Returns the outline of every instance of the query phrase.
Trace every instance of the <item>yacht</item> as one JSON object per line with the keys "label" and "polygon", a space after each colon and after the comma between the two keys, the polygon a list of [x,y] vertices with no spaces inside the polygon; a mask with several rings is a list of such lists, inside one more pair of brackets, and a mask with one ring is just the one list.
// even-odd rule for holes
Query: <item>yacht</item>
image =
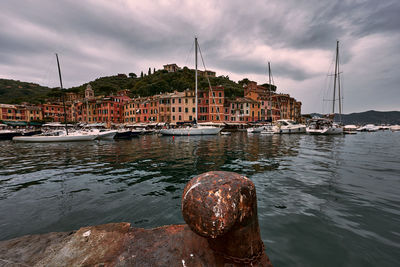
{"label": "yacht", "polygon": [[308,121],[307,133],[314,135],[330,135],[341,134],[343,133],[343,129],[339,124],[335,123],[331,119],[327,118],[314,118]]}
{"label": "yacht", "polygon": [[375,132],[379,130],[379,127],[373,124],[368,124],[366,125],[361,127],[357,129],[357,131],[364,132]]}
{"label": "yacht", "polygon": [[69,132],[67,135],[65,131],[55,131],[55,132],[43,134],[28,136],[16,136],[12,138],[13,141],[18,142],[63,142],[84,141],[91,141],[96,139],[98,135],[92,134],[87,134],[80,132]]}
{"label": "yacht", "polygon": [[251,127],[247,129],[247,133],[262,133],[260,132],[268,130],[272,127],[269,125],[262,125],[264,126],[259,126]]}
{"label": "yacht", "polygon": [[288,134],[301,133],[305,133],[306,131],[306,126],[302,124],[300,124],[292,120],[283,119],[281,120],[277,120],[274,127],[273,128],[274,133],[281,134]]}

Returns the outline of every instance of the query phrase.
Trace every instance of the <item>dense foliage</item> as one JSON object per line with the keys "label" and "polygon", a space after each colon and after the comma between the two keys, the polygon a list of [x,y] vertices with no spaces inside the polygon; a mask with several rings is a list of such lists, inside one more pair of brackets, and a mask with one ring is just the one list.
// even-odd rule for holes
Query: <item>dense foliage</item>
{"label": "dense foliage", "polygon": [[9,104],[18,104],[22,102],[39,103],[45,99],[49,94],[54,93],[51,88],[45,87],[37,84],[12,80],[4,79],[0,79],[0,103]]}
{"label": "dense foliage", "polygon": [[[102,77],[90,82],[91,85],[95,92],[95,95],[109,95],[120,90],[129,89],[131,97],[142,96],[149,96],[165,92],[182,91],[186,89],[194,89],[195,85],[195,71],[185,67],[175,72],[169,72],[162,70],[148,69],[147,74],[142,73],[138,75],[132,72],[127,75],[123,74],[119,74],[114,76]],[[0,103],[20,103],[23,101],[37,103],[46,99],[58,98],[62,95],[58,88],[50,88],[30,83],[24,83],[19,81],[7,80],[2,79],[0,85]],[[250,81],[246,78],[237,83],[229,79],[229,76],[219,76],[217,77],[209,77],[211,86],[223,86],[225,90],[225,97],[243,96],[243,85]],[[209,86],[207,78],[198,75],[198,89],[208,90]],[[83,93],[89,83],[86,83],[79,86],[66,89],[67,92]]]}
{"label": "dense foliage", "polygon": [[[185,67],[183,69],[170,73],[164,70],[153,70],[153,74],[149,68],[147,75],[142,73],[138,76],[134,73],[129,73],[129,77],[125,77],[121,75],[100,78],[90,83],[95,92],[96,95],[106,95],[123,89],[127,89],[131,91],[131,96],[149,96],[165,92],[182,91],[186,89],[194,89],[195,71]],[[243,96],[243,90],[241,86],[233,81],[230,80],[228,76],[221,76],[217,77],[209,77],[211,86],[222,85],[225,89],[225,94],[228,96]],[[207,79],[199,75],[198,78],[198,89],[206,89],[209,87]],[[78,91],[83,92],[87,85],[87,83],[83,84],[83,85],[69,89],[69,90],[77,92]]]}

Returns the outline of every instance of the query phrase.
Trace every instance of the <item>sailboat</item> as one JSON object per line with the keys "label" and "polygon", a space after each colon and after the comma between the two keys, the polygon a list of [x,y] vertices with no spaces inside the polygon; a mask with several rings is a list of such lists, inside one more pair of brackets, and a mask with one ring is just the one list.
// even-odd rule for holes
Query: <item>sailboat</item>
{"label": "sailboat", "polygon": [[[274,134],[274,132],[272,128],[272,125],[259,125],[261,126],[257,126],[251,127],[247,129],[247,133],[257,133],[270,135],[268,134]],[[272,122],[272,118],[271,103],[271,75],[270,62],[268,62],[269,78],[269,105],[270,107],[267,111],[267,117],[268,117],[268,110],[271,113],[270,116],[271,116],[269,121],[269,118],[268,121]]]}
{"label": "sailboat", "polygon": [[184,128],[177,128],[163,129],[159,131],[163,135],[183,136],[198,135],[217,135],[222,129],[218,127],[210,126],[205,126],[197,124],[198,114],[198,73],[197,69],[198,67],[197,57],[198,49],[198,45],[197,36],[195,39],[195,119],[196,117],[195,123],[193,126],[189,126]]}
{"label": "sailboat", "polygon": [[343,127],[338,124],[334,122],[335,110],[336,88],[337,86],[338,88],[339,114],[341,118],[342,108],[340,85],[339,59],[339,41],[337,41],[336,50],[335,65],[334,82],[333,91],[332,110],[332,114],[325,115],[325,118],[313,118],[308,121],[307,133],[315,135],[330,135],[343,134]]}
{"label": "sailboat", "polygon": [[[44,134],[28,136],[19,136],[13,137],[12,141],[21,142],[62,142],[83,141],[91,141],[97,138],[98,136],[97,134],[85,133],[78,132],[70,133],[68,131],[67,119],[65,101],[65,94],[63,94],[62,101],[63,101],[64,115],[65,131],[59,131],[48,134]],[[63,89],[60,66],[59,61],[57,53],[56,55],[57,63],[59,75],[60,82],[60,86],[61,92]]]}

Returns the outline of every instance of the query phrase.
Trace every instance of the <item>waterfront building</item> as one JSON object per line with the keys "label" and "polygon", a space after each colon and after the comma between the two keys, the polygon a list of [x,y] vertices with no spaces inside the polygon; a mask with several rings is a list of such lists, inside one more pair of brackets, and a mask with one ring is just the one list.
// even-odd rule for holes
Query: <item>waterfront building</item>
{"label": "waterfront building", "polygon": [[225,101],[224,88],[221,86],[214,86],[209,90],[198,90],[198,122],[214,122],[219,123],[224,121],[224,105]]}
{"label": "waterfront building", "polygon": [[72,104],[75,116],[74,120],[78,122],[95,123],[113,123],[117,124],[123,122],[123,109],[124,103],[130,100],[126,90],[118,91],[117,94],[104,97],[101,96],[97,97],[94,96],[94,92],[89,84],[85,92],[85,97],[83,100],[76,102],[73,105]]}
{"label": "waterfront building", "polygon": [[251,109],[252,105],[254,105],[259,104],[255,100],[248,98],[241,97],[237,97],[235,98],[225,99],[224,114],[224,120],[227,122],[243,123],[247,123],[252,121],[251,118]]}
{"label": "waterfront building", "polygon": [[213,86],[209,92],[208,90],[209,98],[209,121],[218,123],[223,122],[224,104],[224,98],[225,100],[224,92],[224,88],[221,86]]}
{"label": "waterfront building", "polygon": [[141,97],[135,98],[125,103],[123,109],[124,119],[124,123],[130,124],[135,123],[141,123],[158,122],[158,99],[157,95],[152,97]]}
{"label": "waterfront building", "polygon": [[175,91],[171,96],[171,122],[173,123],[184,122],[192,122],[195,118],[195,92],[192,90],[187,89],[186,91],[180,92]]}
{"label": "waterfront building", "polygon": [[[129,123],[149,123],[153,122],[174,123],[191,122],[195,120],[196,110],[195,95],[194,90],[185,90],[181,92],[166,93],[148,97],[139,97],[132,100],[128,95],[130,90],[123,90],[109,96],[95,96],[93,88],[88,84],[84,94],[74,93],[67,93],[66,109],[67,121],[72,122],[99,123]],[[215,86],[198,91],[198,122],[208,122],[221,123],[225,122],[246,123],[260,121],[275,121],[281,119],[289,119],[297,121],[301,120],[301,103],[288,94],[278,94],[270,90],[268,85],[260,86],[255,82],[249,81],[243,87],[243,97],[226,98],[223,86]],[[0,120],[31,121],[43,121],[64,122],[64,105],[59,101],[36,105],[11,105],[1,104],[0,113]]]}
{"label": "waterfront building", "polygon": [[209,95],[210,97],[209,91],[203,90],[198,90],[198,122],[206,122],[210,121],[209,110]]}
{"label": "waterfront building", "polygon": [[161,122],[170,123],[171,121],[171,93],[163,93],[165,94],[161,94],[158,96],[159,104],[159,117],[158,121]]}
{"label": "waterfront building", "polygon": [[37,121],[42,121],[43,119],[43,114],[41,108],[38,106],[30,105],[26,105],[26,119],[28,122]]}
{"label": "waterfront building", "polygon": [[[47,121],[56,122],[64,122],[64,105],[60,103],[56,102],[54,103],[48,102],[50,103],[41,104],[40,106],[43,113],[43,120]],[[66,118],[68,122],[74,121],[72,117],[71,108],[71,106],[66,105],[65,108]]]}
{"label": "waterfront building", "polygon": [[25,106],[21,105],[20,105],[0,104],[0,120],[5,121],[28,121],[26,112],[27,110]]}
{"label": "waterfront building", "polygon": [[[244,96],[253,99],[259,103],[259,111],[255,107],[251,112],[253,122],[257,116],[258,120],[270,120],[275,121],[281,119],[288,119],[298,121],[300,120],[301,112],[301,102],[297,101],[288,94],[278,94],[269,90],[268,87],[261,86],[251,80],[248,84],[244,85]],[[271,85],[274,89],[276,89],[276,86]],[[260,112],[258,115],[258,111]]]}

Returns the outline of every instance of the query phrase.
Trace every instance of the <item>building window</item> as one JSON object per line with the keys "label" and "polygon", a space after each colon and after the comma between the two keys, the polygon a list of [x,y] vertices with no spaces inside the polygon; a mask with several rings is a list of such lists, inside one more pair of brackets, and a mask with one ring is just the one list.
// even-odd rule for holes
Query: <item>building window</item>
{"label": "building window", "polygon": [[172,107],[172,112],[175,112],[175,107]]}
{"label": "building window", "polygon": [[195,113],[196,112],[195,108],[192,108],[192,112]]}
{"label": "building window", "polygon": [[180,114],[179,117],[179,121],[183,120],[182,119]]}
{"label": "building window", "polygon": [[185,108],[185,113],[188,113],[188,108]]}
{"label": "building window", "polygon": [[182,111],[181,107],[178,107],[178,112],[182,112]]}

